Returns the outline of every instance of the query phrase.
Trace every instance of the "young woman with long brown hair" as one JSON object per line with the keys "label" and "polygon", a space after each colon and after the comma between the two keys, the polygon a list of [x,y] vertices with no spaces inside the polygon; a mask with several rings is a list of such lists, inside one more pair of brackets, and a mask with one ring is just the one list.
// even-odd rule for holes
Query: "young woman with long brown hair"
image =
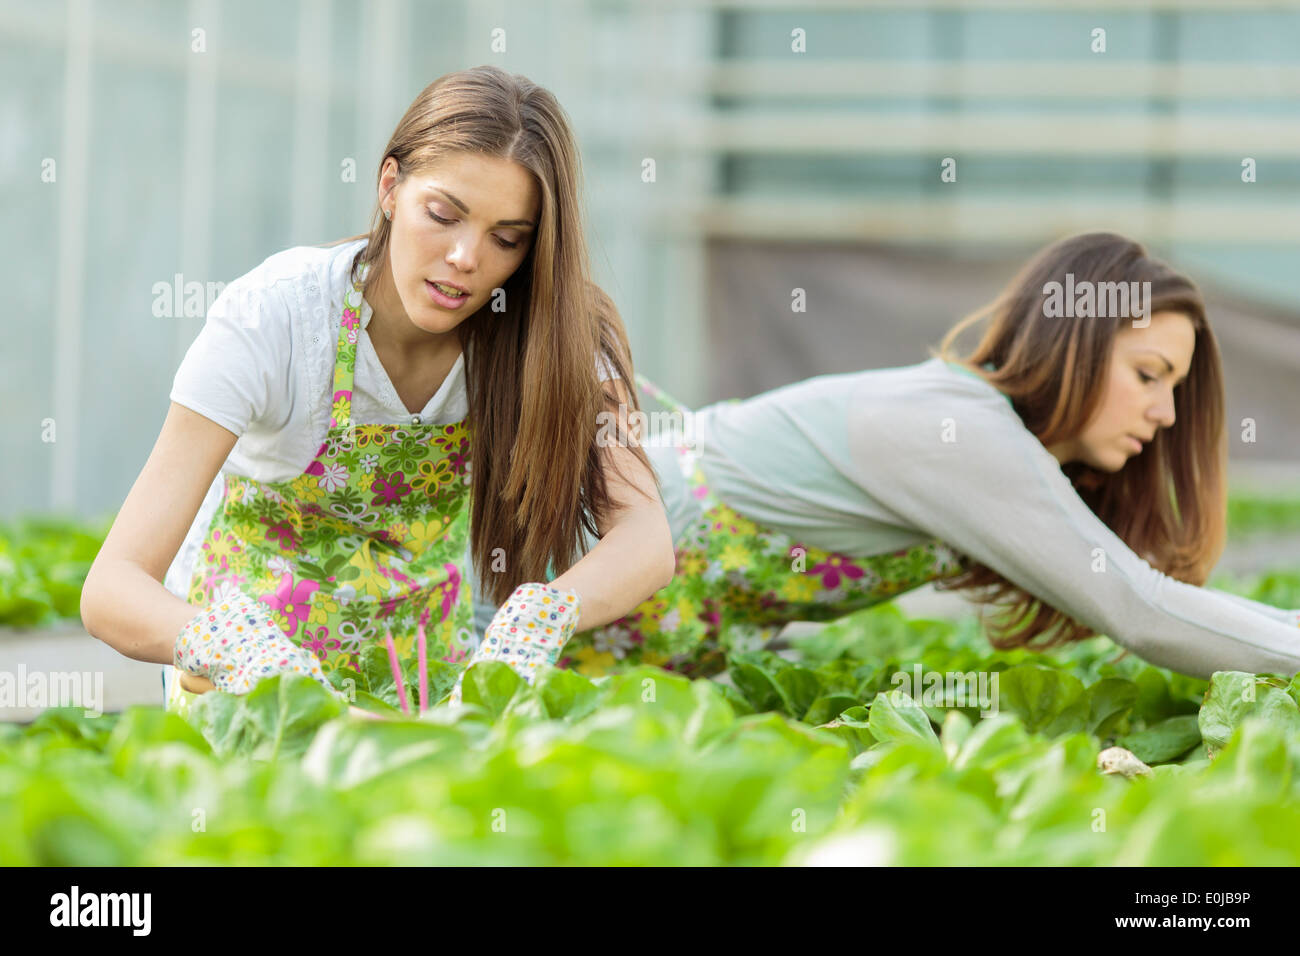
{"label": "young woman with long brown hair", "polygon": [[[356,665],[367,644],[387,644],[394,659],[426,652],[452,661],[502,659],[530,680],[575,631],[616,620],[666,583],[674,566],[670,533],[647,456],[635,444],[603,447],[596,442],[600,411],[637,400],[626,336],[612,301],[590,280],[582,217],[579,155],[566,116],[551,93],[521,77],[487,66],[442,76],[415,98],[383,151],[371,231],[324,247],[296,247],[277,254],[224,289],[177,372],[162,433],[95,561],[82,594],[86,629],[131,658],[173,665],[167,704],[182,712],[208,686],[240,694],[275,672],[302,672],[327,684],[326,670]],[[471,529],[485,598],[500,606],[481,645],[475,641],[464,556]],[[599,535],[599,546],[581,555],[582,535]]]}
{"label": "young woman with long brown hair", "polygon": [[[1196,285],[1123,236],[1097,232],[1063,239],[1036,254],[995,301],[954,326],[928,361],[904,367],[823,376],[692,413],[640,378],[642,393],[692,426],[673,435],[648,435],[645,446],[658,470],[678,554],[675,579],[626,617],[571,641],[562,662],[592,675],[638,659],[700,675],[724,667],[727,649],[759,647],[789,621],[827,621],[931,581],[941,590],[963,589],[1006,612],[985,625],[993,646],[1043,648],[1103,633],[1149,662],[1203,678],[1220,669],[1293,673],[1300,668],[1300,614],[1203,587],[1225,543],[1227,438],[1220,353]],[[991,320],[972,354],[958,357],[951,348],[960,332],[986,318]]]}

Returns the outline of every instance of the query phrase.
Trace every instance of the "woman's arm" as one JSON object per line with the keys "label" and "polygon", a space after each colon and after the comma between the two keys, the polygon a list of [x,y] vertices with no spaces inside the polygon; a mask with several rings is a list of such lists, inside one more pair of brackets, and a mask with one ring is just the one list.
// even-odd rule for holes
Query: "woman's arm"
{"label": "woman's arm", "polygon": [[88,632],[126,656],[148,662],[172,665],[175,641],[182,627],[201,611],[167,589],[162,583],[214,480],[240,437],[254,421],[279,414],[292,403],[290,366],[293,320],[275,264],[285,269],[292,260],[278,254],[226,286],[208,311],[204,326],[189,347],[174,377],[170,406],[152,452],[131,489],[87,577],[81,596],[82,621]]}
{"label": "woman's arm", "polygon": [[[1056,461],[1007,406],[972,383],[970,396],[884,403],[855,402],[850,413],[849,440],[857,483],[905,523],[942,540],[1095,631],[1108,636],[1152,664],[1204,679],[1219,669],[1293,674],[1300,670],[1300,629],[1280,617],[1260,612],[1213,589],[1188,584],[1164,575],[1132,551],[1081,499]],[[956,440],[945,440],[945,422],[956,422]]]}
{"label": "woman's arm", "polygon": [[[642,464],[628,447],[613,446],[606,448],[605,476],[615,507],[597,523],[600,539],[594,548],[550,584],[555,588],[577,592],[581,602],[576,632],[587,630],[618,620],[673,579],[675,557],[669,524],[652,472]],[[617,389],[620,401],[631,405],[624,382],[615,380],[612,384]]]}
{"label": "woman's arm", "polygon": [[175,641],[183,626],[203,610],[170,593],[161,583],[203,501],[204,496],[238,438],[236,434],[173,401],[152,452],[131,489],[89,571],[82,590],[80,607],[83,625],[90,634],[129,658],[152,663],[172,664]]}
{"label": "woman's arm", "polygon": [[1239,595],[1212,588],[1206,587],[1203,589],[1222,598],[1236,603],[1253,611],[1290,626],[1300,626],[1300,609],[1283,609],[1249,599]]}

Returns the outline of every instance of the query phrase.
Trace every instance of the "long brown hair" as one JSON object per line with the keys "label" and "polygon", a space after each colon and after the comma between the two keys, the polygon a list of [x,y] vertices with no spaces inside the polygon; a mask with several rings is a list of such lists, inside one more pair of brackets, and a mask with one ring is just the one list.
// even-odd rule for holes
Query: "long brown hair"
{"label": "long brown hair", "polygon": [[[1227,509],[1225,403],[1219,350],[1198,289],[1191,279],[1150,256],[1140,244],[1117,234],[1099,232],[1067,237],[1039,251],[992,302],[956,323],[930,355],[963,365],[1007,395],[1026,428],[1046,446],[1076,438],[1101,402],[1107,383],[1114,339],[1121,325],[1137,315],[1076,318],[1048,317],[1044,306],[1045,285],[1073,273],[1076,282],[1151,282],[1148,316],[1165,310],[1187,314],[1195,329],[1194,357],[1185,382],[1174,391],[1175,424],[1158,432],[1144,454],[1130,459],[1117,473],[1105,472],[1075,460],[1061,467],[1089,508],[1137,554],[1168,576],[1198,586],[1204,584],[1225,547]],[[1093,636],[1095,632],[1058,610],[1046,605],[983,564],[968,560],[962,573],[935,583],[940,590],[983,589],[982,602],[1007,609],[1002,621],[988,626],[989,640],[996,648],[1028,647],[1041,633],[1049,636],[1032,644],[1038,650]],[[961,359],[951,351],[955,339],[966,328],[987,317],[992,321],[973,352]]]}
{"label": "long brown hair", "polygon": [[[502,605],[520,582],[548,582],[548,565],[562,575],[578,557],[581,532],[597,537],[597,516],[607,515],[613,504],[603,473],[608,450],[597,446],[599,412],[618,410],[619,396],[601,387],[595,362],[598,353],[627,387],[629,412],[640,410],[629,344],[619,313],[611,299],[591,281],[581,204],[582,174],[580,157],[568,118],[553,94],[523,77],[486,65],[446,74],[427,86],[412,102],[384,150],[379,170],[390,156],[397,160],[397,184],[430,168],[450,153],[465,152],[511,160],[533,173],[541,195],[540,217],[529,252],[504,285],[505,309],[499,313],[483,308],[456,327],[465,361],[469,409],[472,557],[489,601]],[[376,198],[369,235],[352,263],[354,282],[363,266],[383,263],[389,252],[390,226]],[[631,453],[659,480],[642,447],[629,435]],[[504,573],[484,574],[497,568],[493,555],[507,556]],[[362,294],[377,280],[380,269],[368,270]]]}

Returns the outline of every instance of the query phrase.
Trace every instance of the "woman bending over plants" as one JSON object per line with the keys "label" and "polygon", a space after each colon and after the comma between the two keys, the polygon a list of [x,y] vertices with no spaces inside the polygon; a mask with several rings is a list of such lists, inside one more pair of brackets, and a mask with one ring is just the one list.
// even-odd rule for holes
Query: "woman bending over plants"
{"label": "woman bending over plants", "polygon": [[[370,231],[324,247],[300,246],[276,254],[223,290],[177,372],[162,433],[93,564],[82,592],[81,613],[88,631],[129,657],[166,665],[168,707],[183,712],[207,688],[242,694],[273,673],[298,673],[328,684],[328,671],[357,665],[367,647],[385,646],[396,673],[401,659],[502,660],[530,681],[540,665],[553,663],[570,634],[618,619],[667,582],[672,568],[671,538],[648,459],[639,447],[599,447],[596,421],[601,409],[636,400],[626,336],[611,300],[591,282],[580,214],[579,156],[567,119],[552,94],[525,79],[487,66],[446,75],[428,86],[410,106],[381,155]],[[484,642],[475,643],[465,549],[472,529],[478,564],[494,568],[482,593],[496,608]],[[600,546],[579,554],[583,532],[600,535]]]}
{"label": "woman bending over plants", "polygon": [[[698,675],[718,671],[728,650],[757,648],[790,621],[829,621],[932,581],[938,590],[962,590],[999,612],[984,623],[994,647],[1042,649],[1103,633],[1149,662],[1201,678],[1222,669],[1291,674],[1300,669],[1300,615],[1203,586],[1224,548],[1227,492],[1224,387],[1218,347],[1196,285],[1121,235],[1095,233],[1066,238],[1038,252],[992,303],[954,325],[927,361],[903,367],[820,376],[746,399],[715,404],[693,413],[640,377],[642,395],[691,422],[689,433],[647,436],[646,447],[660,475],[676,551],[676,577],[626,616],[570,642],[562,662],[590,675],[639,660]],[[974,351],[962,357],[951,350],[956,336],[983,318],[990,321]]]}

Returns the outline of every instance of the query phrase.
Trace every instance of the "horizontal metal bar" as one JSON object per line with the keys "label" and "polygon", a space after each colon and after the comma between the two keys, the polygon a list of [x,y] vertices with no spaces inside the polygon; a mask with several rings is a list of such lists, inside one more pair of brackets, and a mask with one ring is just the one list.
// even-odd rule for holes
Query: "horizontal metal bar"
{"label": "horizontal metal bar", "polygon": [[[830,11],[874,13],[884,11],[959,11],[975,14],[984,11],[1014,10],[1029,13],[1048,13],[1098,10],[1140,14],[1148,12],[1218,12],[1231,13],[1293,10],[1300,6],[1298,0],[1141,0],[1140,7],[1132,0],[656,0],[655,7],[661,10],[708,11],[712,10],[779,11],[794,14]],[[593,0],[593,8],[606,10],[643,7],[646,0]]]}
{"label": "horizontal metal bar", "polygon": [[969,98],[1000,97],[1036,100],[1118,98],[1140,102],[1149,98],[1178,98],[1184,101],[1286,99],[1300,100],[1300,63],[1114,61],[1097,57],[1047,61],[993,61],[838,59],[787,58],[727,60],[667,71],[627,64],[609,65],[595,72],[602,91],[655,89],[660,94],[805,99],[877,100],[890,98],[935,97]]}
{"label": "horizontal metal bar", "polygon": [[1205,201],[1137,201],[1089,196],[1034,199],[965,198],[900,200],[801,198],[794,215],[788,202],[764,198],[704,198],[692,203],[673,203],[642,213],[645,226],[659,234],[810,241],[927,241],[1036,242],[1046,236],[1093,230],[1108,230],[1142,237],[1146,241],[1293,242],[1300,246],[1300,201],[1289,204],[1238,203]]}
{"label": "horizontal metal bar", "polygon": [[1184,112],[1174,115],[1116,115],[1111,112],[1032,114],[973,110],[896,114],[767,109],[753,113],[693,113],[665,116],[640,126],[606,127],[593,132],[591,139],[646,151],[646,155],[687,151],[721,154],[844,155],[882,156],[916,154],[952,157],[976,155],[1027,156],[1190,156],[1234,159],[1282,156],[1290,160],[1300,153],[1300,125],[1292,116],[1262,117],[1232,113]]}

